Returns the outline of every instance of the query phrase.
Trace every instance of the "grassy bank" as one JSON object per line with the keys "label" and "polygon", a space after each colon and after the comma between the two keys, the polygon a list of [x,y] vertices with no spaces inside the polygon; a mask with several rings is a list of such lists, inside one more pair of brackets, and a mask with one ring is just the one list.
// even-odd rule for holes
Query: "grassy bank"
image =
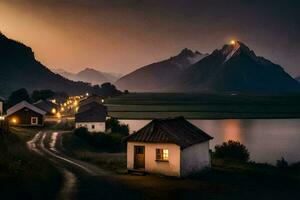
{"label": "grassy bank", "polygon": [[77,158],[97,165],[101,168],[120,174],[118,177],[127,184],[137,188],[141,191],[146,193],[154,198],[160,198],[165,197],[170,199],[173,195],[175,199],[183,195],[188,199],[201,196],[201,197],[217,199],[282,199],[286,198],[293,199],[298,199],[300,195],[297,190],[300,186],[300,166],[296,164],[292,166],[284,167],[278,167],[267,164],[248,162],[244,162],[232,161],[214,158],[212,160],[212,169],[204,171],[184,179],[180,179],[168,177],[164,177],[155,175],[141,176],[133,176],[125,174],[126,168],[126,153],[107,153],[100,149],[90,145],[71,132],[63,135],[63,140],[64,146]]}
{"label": "grassy bank", "polygon": [[124,151],[111,153],[111,149],[105,149],[101,147],[95,147],[94,145],[90,145],[87,141],[77,136],[72,132],[68,132],[70,133],[65,133],[63,136],[63,144],[65,148],[66,149],[74,156],[79,159],[85,161],[90,162],[112,172],[120,173],[126,171],[126,154]]}
{"label": "grassy bank", "polygon": [[57,170],[46,160],[40,156],[30,151],[26,146],[26,141],[32,138],[34,134],[39,130],[35,129],[12,128],[10,134],[0,139],[0,147],[1,151],[0,158],[0,190],[1,198],[6,199],[54,199],[56,193],[60,187],[61,180],[61,176]]}

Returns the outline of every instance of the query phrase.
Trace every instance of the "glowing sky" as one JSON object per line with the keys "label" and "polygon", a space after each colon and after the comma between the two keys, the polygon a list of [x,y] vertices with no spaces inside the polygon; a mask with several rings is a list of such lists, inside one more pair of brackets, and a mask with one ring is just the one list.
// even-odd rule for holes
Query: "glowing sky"
{"label": "glowing sky", "polygon": [[204,1],[198,0],[0,0],[0,31],[9,37],[20,41],[33,48],[37,58],[50,68],[60,68],[75,72],[87,67],[92,67],[104,71],[115,72],[124,74],[144,65],[175,55],[182,49],[186,47],[205,53],[221,47],[224,43],[228,43],[232,39],[237,39],[243,41],[258,54],[270,59],[274,62],[280,64],[293,76],[300,75],[300,17],[298,13],[300,9],[300,1],[294,0],[280,1],[272,0],[247,0],[243,1],[223,0],[208,0]]}

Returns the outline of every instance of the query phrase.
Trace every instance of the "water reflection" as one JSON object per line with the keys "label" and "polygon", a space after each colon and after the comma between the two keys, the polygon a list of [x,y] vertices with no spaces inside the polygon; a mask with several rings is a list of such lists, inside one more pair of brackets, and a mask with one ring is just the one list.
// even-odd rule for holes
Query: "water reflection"
{"label": "water reflection", "polygon": [[238,141],[242,143],[244,142],[242,138],[242,122],[239,120],[222,120],[224,121],[220,121],[221,130],[223,130],[224,141],[230,141],[228,140]]}

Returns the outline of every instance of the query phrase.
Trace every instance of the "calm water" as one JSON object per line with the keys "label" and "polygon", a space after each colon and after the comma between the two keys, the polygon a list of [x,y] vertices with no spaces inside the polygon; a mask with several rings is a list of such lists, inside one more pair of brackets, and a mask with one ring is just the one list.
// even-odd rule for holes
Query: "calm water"
{"label": "calm water", "polygon": [[[288,162],[296,162],[300,161],[300,119],[266,119],[244,120],[246,119],[239,120],[233,119],[235,120],[189,120],[189,121],[215,138],[209,143],[212,149],[215,145],[220,144],[225,141],[232,140],[239,141],[247,146],[248,150],[250,151],[251,159],[258,162],[263,162],[274,163],[283,156]],[[149,120],[120,120],[129,125],[131,133],[141,128],[149,122]]]}

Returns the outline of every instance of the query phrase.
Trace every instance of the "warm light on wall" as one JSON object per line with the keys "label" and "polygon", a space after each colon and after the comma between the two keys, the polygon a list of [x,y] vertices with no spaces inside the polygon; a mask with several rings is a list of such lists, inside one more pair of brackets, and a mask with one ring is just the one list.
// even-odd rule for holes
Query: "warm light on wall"
{"label": "warm light on wall", "polygon": [[18,118],[12,118],[11,122],[15,124],[16,124],[18,120],[16,119]]}

